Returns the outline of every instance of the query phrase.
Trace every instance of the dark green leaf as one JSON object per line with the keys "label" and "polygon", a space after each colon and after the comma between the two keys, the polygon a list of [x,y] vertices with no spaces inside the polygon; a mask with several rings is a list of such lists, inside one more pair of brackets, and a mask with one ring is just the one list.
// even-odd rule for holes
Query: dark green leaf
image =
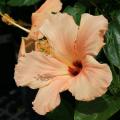
{"label": "dark green leaf", "polygon": [[115,67],[116,66],[111,65],[112,75],[113,73],[113,79],[111,84],[109,88],[109,90],[112,95],[116,95],[120,94],[120,70]]}
{"label": "dark green leaf", "polygon": [[106,36],[106,45],[104,49],[106,56],[111,63],[120,69],[120,15],[118,15],[116,20],[111,24],[109,31]]}
{"label": "dark green leaf", "polygon": [[29,6],[35,4],[41,0],[9,0],[7,3],[8,5],[13,6]]}
{"label": "dark green leaf", "polygon": [[3,12],[5,10],[6,0],[0,0],[0,12]]}
{"label": "dark green leaf", "polygon": [[4,11],[4,7],[2,6],[0,6],[0,12],[3,12]]}
{"label": "dark green leaf", "polygon": [[71,107],[70,103],[62,99],[61,102],[60,106],[59,106],[54,110],[51,112],[47,114],[47,118],[50,120],[73,120],[74,114],[73,108]]}
{"label": "dark green leaf", "polygon": [[75,114],[74,116],[74,120],[108,120],[108,118],[109,118],[120,109],[120,97],[113,97],[106,95],[102,97],[90,102],[81,102],[77,103],[76,108]]}
{"label": "dark green leaf", "polygon": [[84,6],[78,2],[76,3],[75,4],[72,8],[72,6],[68,6],[64,9],[64,13],[65,12],[71,15],[72,15],[77,25],[78,24],[79,26],[81,14],[85,12],[86,10],[85,6]]}
{"label": "dark green leaf", "polygon": [[0,6],[3,5],[7,4],[6,3],[6,0],[0,0]]}

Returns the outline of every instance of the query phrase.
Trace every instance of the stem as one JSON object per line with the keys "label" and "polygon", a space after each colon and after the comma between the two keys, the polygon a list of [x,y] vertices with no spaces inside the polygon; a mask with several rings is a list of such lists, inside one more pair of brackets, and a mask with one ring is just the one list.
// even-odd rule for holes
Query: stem
{"label": "stem", "polygon": [[0,12],[0,15],[5,18],[8,22],[17,27],[28,33],[31,31],[21,26],[8,18],[3,14]]}

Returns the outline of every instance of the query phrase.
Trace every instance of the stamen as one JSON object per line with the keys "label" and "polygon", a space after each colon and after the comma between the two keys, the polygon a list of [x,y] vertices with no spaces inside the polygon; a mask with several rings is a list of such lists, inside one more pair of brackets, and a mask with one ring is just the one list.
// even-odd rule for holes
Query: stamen
{"label": "stamen", "polygon": [[73,63],[73,67],[68,67],[68,69],[69,73],[73,76],[75,76],[79,74],[82,68],[82,66],[81,62],[77,61],[76,61],[74,62]]}
{"label": "stamen", "polygon": [[72,76],[75,76],[79,74],[80,73],[80,69],[76,68],[73,68],[69,67],[68,70]]}
{"label": "stamen", "polygon": [[7,14],[2,14],[0,11],[0,14],[2,17],[3,22],[7,23],[9,25],[13,25],[23,30],[28,33],[31,31],[23,27],[16,23],[17,22],[13,19]]}
{"label": "stamen", "polygon": [[75,62],[73,62],[73,64],[75,67],[82,68],[82,66],[81,62],[77,61]]}

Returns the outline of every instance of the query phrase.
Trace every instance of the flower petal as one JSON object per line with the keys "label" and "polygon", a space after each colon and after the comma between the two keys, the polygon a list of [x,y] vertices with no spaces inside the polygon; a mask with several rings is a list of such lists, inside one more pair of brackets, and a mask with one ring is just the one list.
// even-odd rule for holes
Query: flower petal
{"label": "flower petal", "polygon": [[44,21],[49,15],[48,13],[33,13],[32,16],[32,24],[30,32],[27,37],[28,41],[29,39],[36,40],[41,39],[43,36],[39,30],[40,26],[42,25]]}
{"label": "flower petal", "polygon": [[15,79],[18,86],[28,86],[34,89],[42,87],[48,85],[50,83],[50,79],[60,75],[66,74],[67,70],[66,71],[67,67],[65,65],[55,59],[50,56],[45,55],[39,52],[30,52],[32,53],[27,53],[25,57],[20,57],[18,65],[16,65],[15,72]]}
{"label": "flower petal", "polygon": [[39,89],[39,90],[35,99],[33,103],[33,108],[37,113],[41,115],[45,115],[46,113],[51,111],[55,108],[60,104],[60,97],[59,93],[66,90],[67,88],[68,90],[69,82],[68,82],[70,78],[69,76],[62,76],[54,78],[54,80],[52,80],[53,82],[47,86],[43,88]]}
{"label": "flower petal", "polygon": [[20,58],[21,56],[25,56],[26,52],[25,46],[25,42],[23,38],[22,38],[20,47],[19,54]]}
{"label": "flower petal", "polygon": [[94,56],[97,55],[103,46],[104,44],[104,35],[108,27],[108,23],[107,19],[103,16],[102,15],[98,16],[94,16],[86,13],[81,16],[81,18],[80,27],[78,33],[78,37],[76,42],[76,46],[78,54],[78,57],[82,59],[82,57],[86,55],[90,55]]}
{"label": "flower petal", "polygon": [[50,12],[48,13],[55,12],[59,12],[62,8],[62,4],[60,0],[46,0],[45,2],[36,12],[40,13],[43,12]]}
{"label": "flower petal", "polygon": [[77,76],[76,76],[75,80],[73,80],[70,88],[69,89],[70,91],[77,100],[80,100],[87,101],[95,99],[95,98],[100,96],[104,94],[107,90],[107,88],[110,84],[112,79],[112,74],[109,67],[107,66],[109,65],[104,64],[100,64],[91,56],[87,56],[83,64],[83,68],[79,75]]}
{"label": "flower petal", "polygon": [[53,49],[53,52],[56,58],[63,62],[67,64],[71,64],[73,62],[74,54],[75,56],[74,47],[74,43],[76,39],[77,35],[78,26],[75,23],[72,16],[68,15],[64,13],[65,14],[57,13],[59,14],[51,15],[51,17],[49,17],[49,19],[45,21],[43,25],[42,25],[40,29],[41,33],[43,33],[48,39],[50,44]]}
{"label": "flower petal", "polygon": [[32,14],[32,25],[31,30],[27,38],[27,39],[31,39],[36,40],[41,39],[43,36],[39,30],[38,30],[41,25],[42,25],[44,20],[50,16],[48,15],[52,13],[50,12],[59,12],[60,11],[62,7],[62,2],[61,4],[60,0],[46,0],[44,4],[35,12]]}

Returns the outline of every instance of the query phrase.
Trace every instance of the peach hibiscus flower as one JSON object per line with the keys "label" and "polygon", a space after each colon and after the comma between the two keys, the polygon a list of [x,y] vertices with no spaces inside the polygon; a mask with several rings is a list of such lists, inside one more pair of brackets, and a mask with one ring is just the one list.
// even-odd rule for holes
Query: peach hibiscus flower
{"label": "peach hibiscus flower", "polygon": [[60,0],[46,0],[44,4],[35,12],[32,14],[32,26],[29,34],[27,38],[27,39],[31,39],[36,40],[41,39],[43,36],[39,30],[38,29],[42,24],[46,18],[48,18],[51,13],[54,12],[55,12],[55,13],[60,11],[62,7],[62,2],[61,4]]}
{"label": "peach hibiscus flower", "polygon": [[112,78],[112,74],[108,65],[106,64],[101,64],[95,60],[94,56],[95,57],[99,52],[104,45],[104,35],[108,27],[108,20],[101,15],[99,16],[93,16],[86,13],[81,16],[80,26],[76,25],[72,17],[67,14],[63,14],[59,13],[60,14],[51,15],[51,17],[45,21],[43,25],[39,28],[40,32],[48,38],[48,41],[52,49],[52,55],[47,55],[43,53],[34,51],[30,53],[27,53],[25,57],[20,57],[18,65],[16,66],[15,77],[16,82],[18,86],[28,86],[33,89],[39,89],[36,97],[33,103],[33,109],[39,114],[43,115],[57,107],[60,103],[60,94],[62,91],[69,90],[75,98],[76,100],[83,101],[89,101],[101,96],[107,91],[107,89],[111,82]]}

